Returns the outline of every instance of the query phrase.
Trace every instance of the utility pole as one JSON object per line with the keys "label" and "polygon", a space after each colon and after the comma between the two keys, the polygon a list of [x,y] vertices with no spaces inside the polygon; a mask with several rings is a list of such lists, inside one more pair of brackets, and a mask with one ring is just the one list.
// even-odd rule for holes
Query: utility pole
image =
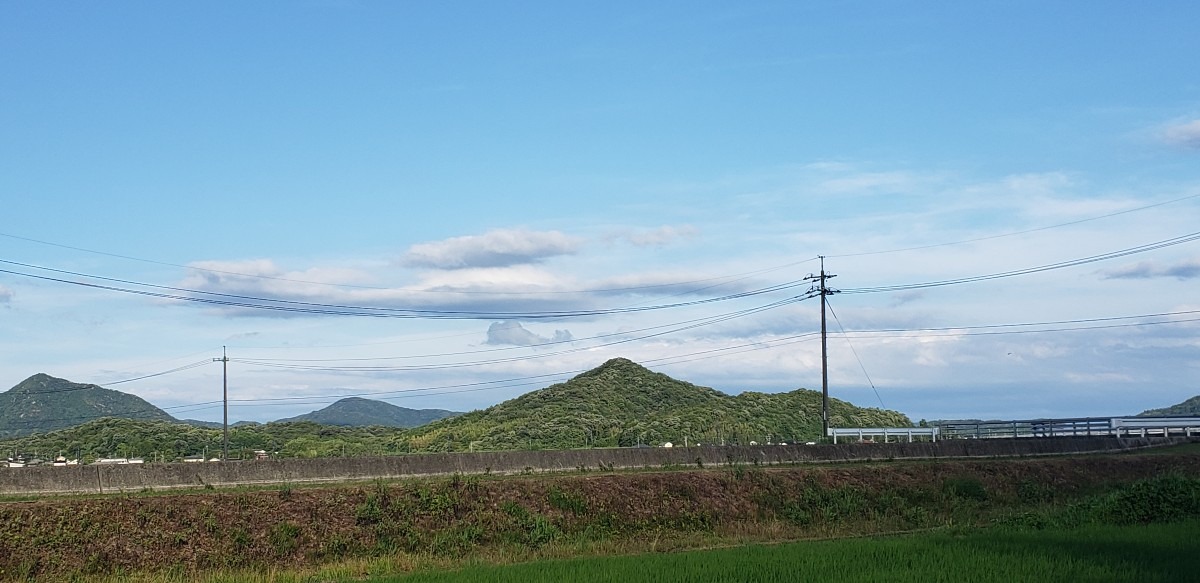
{"label": "utility pole", "polygon": [[223,438],[222,461],[228,461],[228,381],[227,367],[229,360],[226,353],[226,347],[223,346],[223,355],[221,358],[212,360],[223,363]]}
{"label": "utility pole", "polygon": [[824,267],[824,256],[819,256],[821,265],[819,276],[810,275],[804,279],[817,282],[809,293],[818,293],[821,298],[821,340],[822,362],[822,437],[827,437],[829,432],[828,371],[827,337],[826,314],[826,296],[839,292],[827,287],[826,281],[837,275],[826,274]]}

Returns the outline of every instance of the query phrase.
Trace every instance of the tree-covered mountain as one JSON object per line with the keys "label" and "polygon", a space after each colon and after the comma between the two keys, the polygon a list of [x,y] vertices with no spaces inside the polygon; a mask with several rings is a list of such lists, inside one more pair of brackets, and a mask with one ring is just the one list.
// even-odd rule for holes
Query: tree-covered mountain
{"label": "tree-covered mountain", "polygon": [[88,384],[80,384],[40,373],[32,376],[0,395],[0,437],[10,437],[54,430],[69,427],[104,417],[169,421],[174,420],[170,415],[137,396]]}
{"label": "tree-covered mountain", "polygon": [[1146,410],[1137,416],[1195,416],[1200,415],[1200,394],[1175,405],[1163,408]]}
{"label": "tree-covered mountain", "polygon": [[[534,391],[492,407],[437,421],[408,432],[408,443],[413,451],[480,450],[634,446],[639,444],[686,443],[756,443],[806,441],[821,437],[821,393],[802,389],[776,394],[746,392],[733,396],[656,373],[626,359],[617,358],[565,382]],[[899,412],[860,407],[835,399],[829,399],[832,426],[912,426],[911,420]]]}
{"label": "tree-covered mountain", "polygon": [[392,427],[409,428],[424,425],[437,420],[462,414],[458,412],[436,409],[413,409],[401,407],[382,401],[353,397],[340,400],[322,409],[298,416],[279,420],[278,422],[289,422],[310,421],[326,425],[343,426],[370,426],[374,425]]}
{"label": "tree-covered mountain", "polygon": [[[819,439],[821,427],[821,393],[804,389],[774,394],[747,392],[732,396],[653,372],[626,359],[615,359],[565,382],[537,390],[481,411],[474,411],[409,429],[380,426],[338,426],[307,421],[233,425],[229,431],[231,459],[250,457],[256,449],[287,457],[381,455],[421,451],[540,449],[676,444],[734,444],[795,442]],[[222,447],[222,429],[176,422],[164,413],[162,420],[100,419],[52,432],[0,440],[0,451],[81,457],[84,461],[101,457],[139,457],[170,461],[197,454],[217,455]],[[858,407],[837,399],[830,399],[831,425],[845,427],[912,426],[907,416],[894,411]],[[84,393],[85,385],[56,385],[67,394]],[[136,408],[143,413],[150,407],[147,403]]]}

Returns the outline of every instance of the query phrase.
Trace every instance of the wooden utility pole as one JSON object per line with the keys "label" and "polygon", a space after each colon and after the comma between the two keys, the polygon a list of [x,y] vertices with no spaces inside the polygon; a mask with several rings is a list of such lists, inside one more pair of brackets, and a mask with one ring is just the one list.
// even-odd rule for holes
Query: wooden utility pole
{"label": "wooden utility pole", "polygon": [[228,461],[228,382],[227,367],[229,360],[226,353],[226,347],[223,346],[223,354],[222,358],[212,360],[222,362],[223,366],[223,438],[222,461]]}
{"label": "wooden utility pole", "polygon": [[826,296],[839,292],[827,287],[826,280],[837,276],[824,272],[824,256],[819,256],[821,264],[819,276],[810,275],[804,279],[816,282],[810,293],[818,293],[821,298],[821,336],[822,370],[822,436],[827,437],[829,433],[828,353],[827,348],[826,303]]}

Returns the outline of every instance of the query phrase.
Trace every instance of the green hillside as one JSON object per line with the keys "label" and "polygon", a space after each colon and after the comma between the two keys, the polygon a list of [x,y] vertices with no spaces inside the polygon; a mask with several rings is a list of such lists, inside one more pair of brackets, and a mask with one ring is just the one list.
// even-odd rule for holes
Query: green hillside
{"label": "green hillside", "polygon": [[[253,450],[265,450],[283,457],[312,457],[381,455],[420,451],[444,451],[571,448],[675,444],[732,444],[802,442],[820,438],[821,393],[802,389],[778,394],[747,392],[732,396],[653,372],[626,359],[615,359],[568,381],[538,390],[483,410],[446,418],[412,429],[380,426],[336,426],[307,421],[236,425],[230,428],[230,458],[251,457]],[[138,398],[112,391],[38,375],[0,397],[20,397],[23,411],[40,411],[40,427],[47,426],[49,417],[71,427],[34,435],[0,435],[0,451],[39,454],[43,459],[61,454],[72,458],[137,457],[170,461],[197,454],[220,455],[222,430],[178,422]],[[831,423],[836,426],[911,426],[911,420],[898,412],[860,407],[831,398]],[[101,397],[137,399],[99,406],[89,405]],[[159,414],[155,419],[117,419],[123,411],[125,416]],[[53,410],[41,404],[51,398],[60,404]],[[99,409],[112,416],[95,420]],[[92,420],[77,425],[88,414]],[[63,409],[73,402],[76,410]]]}
{"label": "green hillside", "polygon": [[341,426],[370,426],[374,425],[392,427],[408,428],[421,426],[436,420],[461,414],[457,412],[435,409],[413,409],[396,406],[386,402],[355,397],[350,397],[338,401],[322,409],[298,416],[279,420],[279,422],[288,422],[311,421],[319,424]]}
{"label": "green hillside", "polygon": [[169,421],[174,420],[171,416],[139,397],[89,384],[80,384],[40,373],[32,376],[6,392],[0,394],[0,437],[12,437],[64,428],[106,417]]}
{"label": "green hillside", "polygon": [[[544,449],[633,446],[640,444],[749,443],[808,441],[819,438],[821,429],[821,393],[802,389],[778,394],[747,392],[733,396],[656,373],[626,359],[617,358],[565,382],[523,395],[489,408],[432,423],[408,432],[408,443],[413,451]],[[842,400],[830,399],[831,423],[836,426],[912,426],[911,421],[903,414],[892,411],[856,407]]]}
{"label": "green hillside", "polygon": [[1175,405],[1164,408],[1147,410],[1139,414],[1139,416],[1193,416],[1200,415],[1200,394]]}
{"label": "green hillside", "polygon": [[[190,455],[219,456],[222,449],[223,436],[220,428],[211,429],[178,422],[105,418],[57,431],[0,440],[0,451],[8,455],[15,453],[36,454],[45,460],[61,455],[86,461],[107,457],[141,457],[147,460],[176,461]],[[230,459],[244,459],[252,457],[255,450],[265,450],[282,457],[322,457],[381,455],[402,452],[401,439],[403,429],[381,427],[338,427],[321,425],[311,422],[248,424],[230,427]]]}

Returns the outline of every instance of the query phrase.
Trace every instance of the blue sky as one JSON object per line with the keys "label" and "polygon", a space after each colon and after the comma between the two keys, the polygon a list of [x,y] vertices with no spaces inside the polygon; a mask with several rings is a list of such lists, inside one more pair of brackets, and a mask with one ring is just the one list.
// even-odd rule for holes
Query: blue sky
{"label": "blue sky", "polygon": [[[820,388],[817,301],[797,301],[821,254],[843,294],[832,296],[831,393],[862,405],[887,405],[917,418],[1111,415],[1171,404],[1200,393],[1200,243],[1189,239],[1200,230],[1200,87],[1196,4],[1096,2],[394,3],[333,1],[283,3],[6,3],[0,6],[0,270],[0,388],[39,372],[137,393],[180,417],[219,419],[220,349],[229,347],[233,419],[269,420],[318,408],[345,394],[363,394],[406,406],[465,410],[487,406],[623,355],[678,378],[730,392]],[[467,314],[466,319],[388,318],[303,313],[195,302],[235,296],[357,308]],[[915,285],[1062,264],[1063,268],[935,287]],[[170,299],[95,287],[100,284],[144,293],[175,288]],[[110,384],[192,364],[193,368],[138,381]]]}

